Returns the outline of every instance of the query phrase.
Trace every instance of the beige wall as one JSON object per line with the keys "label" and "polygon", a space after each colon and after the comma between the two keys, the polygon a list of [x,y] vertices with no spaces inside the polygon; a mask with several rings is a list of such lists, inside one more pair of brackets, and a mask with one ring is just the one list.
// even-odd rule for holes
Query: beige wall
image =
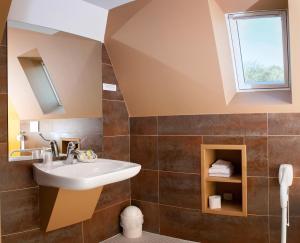
{"label": "beige wall", "polygon": [[[183,113],[200,113],[194,109],[196,104],[208,104],[214,102],[214,95],[204,96],[202,94],[215,94],[221,102],[225,102],[219,70],[210,71],[210,68],[218,66],[217,54],[208,7],[207,1],[190,0],[188,5],[186,1],[174,0],[171,6],[167,0],[159,1],[154,0],[149,3],[137,13],[116,32],[108,43],[108,48],[124,95],[129,109],[130,115],[137,116],[161,114],[165,115]],[[201,83],[200,78],[207,81]],[[205,30],[204,35],[200,30]],[[190,106],[191,102],[194,107]]]}
{"label": "beige wall", "polygon": [[221,71],[223,87],[226,104],[229,104],[232,99],[236,93],[236,85],[233,81],[235,77],[232,59],[231,55],[230,42],[228,36],[226,21],[224,17],[224,12],[220,6],[215,0],[211,0],[209,3],[210,12],[215,39],[218,56],[220,71]]}
{"label": "beige wall", "polygon": [[[289,92],[260,92],[235,95],[231,102],[227,106],[224,90],[224,77],[231,77],[230,73],[227,69],[221,70],[220,65],[220,50],[223,44],[217,42],[215,33],[223,22],[219,20],[217,15],[212,18],[209,6],[210,0],[192,0],[186,1],[174,0],[171,5],[169,0],[157,0],[147,1],[140,0],[123,8],[123,15],[130,12],[130,8],[134,8],[136,4],[146,3],[145,5],[131,16],[123,21],[123,25],[119,24],[122,7],[118,9],[118,13],[110,12],[106,42],[113,64],[131,116],[172,115],[214,113],[241,113],[264,112],[300,112],[300,87],[297,68],[299,56],[300,38],[298,28],[300,7],[296,0],[290,0],[291,58],[293,90],[293,103],[291,103]],[[261,1],[249,1],[247,7],[262,9],[264,5],[273,8],[268,0]],[[273,1],[275,8],[287,6],[286,1]]]}
{"label": "beige wall", "polygon": [[[54,35],[47,35],[28,31],[9,28],[8,33],[8,69],[9,79],[8,81],[9,95],[19,115],[21,120],[32,119],[59,118],[102,117],[101,96],[101,43],[61,32]],[[22,55],[34,49],[37,49],[47,67],[64,108],[65,113],[44,115],[34,95],[29,83],[17,57]]]}

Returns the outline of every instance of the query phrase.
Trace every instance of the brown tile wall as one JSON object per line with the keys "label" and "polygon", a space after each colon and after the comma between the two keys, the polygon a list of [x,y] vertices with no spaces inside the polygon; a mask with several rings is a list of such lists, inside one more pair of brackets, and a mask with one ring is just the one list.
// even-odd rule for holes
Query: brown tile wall
{"label": "brown tile wall", "polygon": [[[292,243],[299,242],[300,209],[299,211],[300,196],[300,114],[231,114],[227,115],[209,115],[130,118],[131,141],[130,154],[132,161],[142,164],[142,170],[140,174],[131,180],[132,194],[132,203],[142,209],[145,216],[144,228],[149,231],[180,238],[208,243],[238,243],[242,242],[275,243],[279,242],[281,212],[279,202],[278,168],[280,163],[290,163],[294,165],[294,176],[296,177],[290,190],[290,209],[291,225],[288,229],[288,241]],[[235,217],[201,214],[200,170],[200,144],[247,144],[248,174],[248,217]]]}
{"label": "brown tile wall", "polygon": [[[61,229],[49,233],[45,233],[40,230],[38,208],[39,210],[38,202],[39,188],[33,180],[32,171],[32,161],[13,163],[8,163],[7,152],[7,143],[8,141],[7,132],[7,46],[6,35],[0,45],[0,190],[1,200],[2,242],[7,243],[25,242],[52,243],[67,243],[72,242],[77,243],[97,243],[105,239],[114,235],[120,231],[119,220],[119,214],[122,209],[130,204],[130,181],[126,181],[109,185],[105,187],[98,203],[94,216],[88,221]],[[129,123],[127,110],[120,91],[115,95],[107,93],[103,95],[103,131],[104,133],[102,150],[105,158],[111,158],[129,160]],[[103,82],[116,82],[112,67],[105,49],[104,48],[103,63]]]}
{"label": "brown tile wall", "polygon": [[[0,44],[0,174],[2,229],[2,242],[54,242],[58,243],[69,242],[98,242],[119,232],[119,212],[129,204],[132,196],[132,204],[139,206],[145,215],[144,230],[205,243],[216,243],[223,242],[234,243],[245,242],[274,243],[279,242],[280,228],[280,213],[277,174],[279,163],[293,163],[296,177],[292,186],[290,200],[291,226],[288,230],[289,243],[298,243],[300,220],[300,211],[298,206],[300,201],[300,164],[299,157],[300,114],[246,114],[161,117],[131,118],[129,127],[127,108],[119,88],[115,94],[103,90],[103,157],[108,158],[137,161],[144,166],[140,174],[131,180],[113,184],[105,187],[95,213],[91,220],[46,234],[39,229],[38,206],[38,187],[32,179],[31,161],[14,164],[7,163],[7,47],[5,41]],[[200,185],[200,145],[203,143],[246,144],[248,160],[248,198],[249,216],[245,218],[201,214]],[[111,63],[103,46],[103,82],[118,84]]]}
{"label": "brown tile wall", "polygon": [[[104,83],[117,84],[117,92],[103,91],[102,110],[103,108],[103,146],[102,148],[103,158],[129,161],[130,157],[130,152],[129,148],[130,144],[129,123],[129,118],[126,105],[120,90],[111,62],[104,45],[102,45],[102,82]],[[119,217],[120,213],[126,206],[130,205],[131,193],[129,180],[105,186],[102,193],[94,215],[91,219],[83,223],[83,235],[84,243],[97,243],[103,240],[118,234],[121,230],[119,222]]]}

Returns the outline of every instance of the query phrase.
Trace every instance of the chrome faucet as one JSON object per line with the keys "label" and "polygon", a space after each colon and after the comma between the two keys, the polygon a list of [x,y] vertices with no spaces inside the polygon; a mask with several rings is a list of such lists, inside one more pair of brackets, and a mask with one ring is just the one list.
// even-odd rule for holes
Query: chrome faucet
{"label": "chrome faucet", "polygon": [[64,164],[72,164],[74,160],[74,157],[77,153],[77,151],[76,151],[78,143],[74,142],[69,142],[67,148],[67,156],[66,160],[63,161]]}
{"label": "chrome faucet", "polygon": [[52,154],[54,159],[57,159],[59,156],[59,150],[57,142],[54,140],[46,139],[41,132],[40,134],[39,132],[39,135],[44,141],[49,142],[51,149]]}
{"label": "chrome faucet", "polygon": [[59,156],[59,151],[57,142],[55,140],[51,140],[50,143],[51,150],[53,157],[54,158],[58,158]]}

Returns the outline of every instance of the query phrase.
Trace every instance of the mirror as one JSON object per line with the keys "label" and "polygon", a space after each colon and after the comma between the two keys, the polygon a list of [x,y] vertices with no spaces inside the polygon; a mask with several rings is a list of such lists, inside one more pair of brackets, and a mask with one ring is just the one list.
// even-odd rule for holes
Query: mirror
{"label": "mirror", "polygon": [[53,140],[57,143],[60,155],[66,154],[66,145],[71,141],[78,142],[80,149],[91,149],[99,155],[102,150],[102,105],[101,60],[101,43],[96,41],[51,29],[13,23],[11,21],[8,26],[8,105],[9,161],[40,159],[43,148],[49,149]]}

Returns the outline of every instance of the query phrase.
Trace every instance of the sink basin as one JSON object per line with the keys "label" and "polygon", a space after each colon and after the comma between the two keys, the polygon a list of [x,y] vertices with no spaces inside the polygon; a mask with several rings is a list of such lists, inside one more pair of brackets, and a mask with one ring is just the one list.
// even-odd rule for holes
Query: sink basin
{"label": "sink basin", "polygon": [[35,180],[39,185],[53,187],[62,188],[72,190],[86,190],[95,188],[103,186],[112,183],[128,179],[138,174],[141,168],[141,165],[135,163],[104,159],[98,159],[92,163],[83,163],[75,162],[74,164],[66,165],[61,161],[57,161],[53,162],[51,166],[45,164],[39,163],[33,164],[34,170],[34,176]]}
{"label": "sink basin", "polygon": [[15,156],[13,157],[9,157],[9,162],[17,161],[32,160],[33,159],[32,156]]}

